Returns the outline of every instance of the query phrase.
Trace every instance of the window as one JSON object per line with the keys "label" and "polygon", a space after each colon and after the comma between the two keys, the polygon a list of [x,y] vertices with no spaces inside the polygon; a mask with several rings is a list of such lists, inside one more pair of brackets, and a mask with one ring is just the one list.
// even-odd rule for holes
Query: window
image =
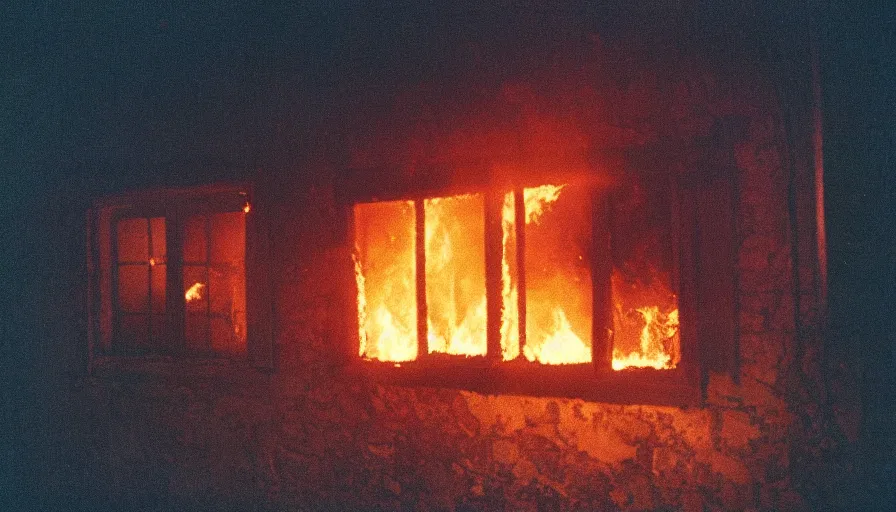
{"label": "window", "polygon": [[700,359],[697,349],[694,271],[681,269],[694,262],[692,228],[682,228],[694,217],[681,212],[684,197],[675,178],[629,173],[610,186],[574,179],[504,190],[486,186],[454,193],[427,192],[385,201],[356,200],[353,204],[354,264],[357,289],[357,352],[359,364],[383,378],[400,383],[450,386],[486,391],[571,396],[610,401],[649,403],[691,403],[699,398]]}
{"label": "window", "polygon": [[259,231],[257,212],[253,211],[248,187],[228,186],[210,186],[195,189],[150,191],[103,199],[90,213],[91,241],[91,356],[118,355],[167,355],[248,359],[264,364],[269,359],[269,335],[267,331],[260,261],[264,252],[264,238]]}

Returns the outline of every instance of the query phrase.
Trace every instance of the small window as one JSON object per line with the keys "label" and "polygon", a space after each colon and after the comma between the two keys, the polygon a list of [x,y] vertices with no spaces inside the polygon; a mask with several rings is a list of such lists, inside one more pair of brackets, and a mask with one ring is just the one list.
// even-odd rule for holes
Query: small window
{"label": "small window", "polygon": [[261,256],[261,242],[247,187],[206,187],[197,189],[152,191],[104,199],[91,211],[91,230],[92,355],[175,355],[245,359],[268,351],[260,298],[252,295],[265,295],[258,283],[249,279]]}

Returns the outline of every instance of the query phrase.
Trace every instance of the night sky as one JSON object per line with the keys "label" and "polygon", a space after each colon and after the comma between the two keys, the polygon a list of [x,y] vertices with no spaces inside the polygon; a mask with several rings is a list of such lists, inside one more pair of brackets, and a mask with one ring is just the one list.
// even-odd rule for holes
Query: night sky
{"label": "night sky", "polygon": [[[34,383],[68,364],[71,360],[49,363],[67,332],[59,323],[81,323],[79,311],[66,310],[64,304],[79,291],[61,284],[63,273],[84,272],[78,236],[55,236],[53,227],[75,225],[92,198],[138,186],[194,184],[236,176],[244,170],[310,159],[329,152],[344,123],[386,106],[398,90],[421,81],[496,83],[545,63],[558,53],[578,51],[593,32],[608,40],[634,27],[645,34],[662,35],[662,20],[676,11],[623,5],[626,1],[547,8],[526,4],[509,9],[468,3],[416,2],[388,7],[362,2],[253,8],[238,2],[214,2],[209,6],[180,7],[167,2],[7,2],[0,10],[0,181],[3,235],[2,260],[6,311],[2,322],[4,408],[21,410]],[[896,198],[894,179],[896,135],[896,18],[892,2],[862,2],[863,6],[819,7],[816,14],[823,75],[832,350],[854,366],[860,377],[874,445],[884,455],[893,453],[893,397],[896,350],[893,292],[896,287]],[[760,36],[769,26],[804,17],[783,15],[786,10],[719,7],[720,2],[680,2],[698,13],[690,23],[694,33],[738,33],[752,26]]]}

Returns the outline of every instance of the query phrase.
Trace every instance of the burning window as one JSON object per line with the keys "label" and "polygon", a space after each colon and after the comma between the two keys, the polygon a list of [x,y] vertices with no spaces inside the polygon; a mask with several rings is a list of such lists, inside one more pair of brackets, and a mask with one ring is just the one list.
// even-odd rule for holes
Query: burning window
{"label": "burning window", "polygon": [[250,210],[247,192],[226,188],[222,190],[161,191],[111,198],[100,203],[92,215],[93,249],[91,262],[94,278],[92,289],[95,307],[92,323],[96,352],[102,354],[147,354],[151,353],[235,356],[241,358],[247,355],[248,308],[247,299],[247,222]]}
{"label": "burning window", "polygon": [[[550,184],[498,193],[477,193],[355,204],[354,219],[359,354],[363,359],[399,365],[438,358],[484,359],[508,364],[550,367],[596,364],[616,371],[640,368],[674,370],[681,360],[675,244],[673,202],[661,187],[645,185],[643,180],[633,179],[608,195],[581,184]],[[500,303],[489,318],[489,300]]]}

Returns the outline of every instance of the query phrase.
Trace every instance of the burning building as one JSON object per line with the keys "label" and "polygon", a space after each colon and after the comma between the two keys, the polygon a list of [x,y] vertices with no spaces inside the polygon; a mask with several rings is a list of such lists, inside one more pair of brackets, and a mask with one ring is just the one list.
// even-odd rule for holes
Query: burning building
{"label": "burning building", "polygon": [[[82,497],[114,506],[383,510],[608,510],[807,509],[827,499],[816,483],[835,438],[849,440],[857,413],[847,407],[832,411],[818,390],[830,385],[821,369],[826,286],[820,117],[808,32],[763,34],[754,27],[709,31],[688,7],[662,8],[663,27],[644,31],[628,16],[554,37],[549,31],[608,14],[579,12],[573,21],[552,10],[504,29],[539,27],[541,47],[520,35],[525,51],[496,50],[481,27],[433,72],[406,71],[427,58],[394,56],[393,67],[407,74],[387,87],[376,83],[390,72],[337,69],[334,87],[345,87],[308,122],[308,137],[294,139],[277,114],[265,118],[273,142],[259,143],[249,171],[199,173],[189,179],[154,178],[91,194],[83,232],[83,365],[64,411],[77,417]],[[287,147],[300,141],[311,146],[299,159]]]}

